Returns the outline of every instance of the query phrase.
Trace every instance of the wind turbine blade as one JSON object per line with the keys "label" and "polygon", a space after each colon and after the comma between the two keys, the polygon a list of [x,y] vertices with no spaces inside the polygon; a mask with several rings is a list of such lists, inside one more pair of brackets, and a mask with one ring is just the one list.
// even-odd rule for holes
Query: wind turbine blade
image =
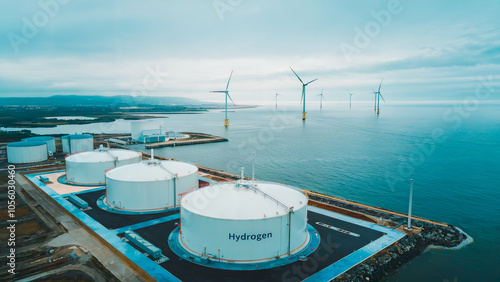
{"label": "wind turbine blade", "polygon": [[380,96],[384,102],[385,103],[386,102],[382,95],[379,93]]}
{"label": "wind turbine blade", "polygon": [[306,86],[311,83],[319,79],[317,78],[313,80],[312,80],[305,84]]}
{"label": "wind turbine blade", "polygon": [[377,94],[377,92],[376,91],[372,89],[373,92],[376,96]]}
{"label": "wind turbine blade", "polygon": [[384,79],[382,79],[378,89],[378,92],[380,92],[381,87],[383,80]]}
{"label": "wind turbine blade", "polygon": [[208,92],[217,93],[225,93],[228,91],[210,91]]}
{"label": "wind turbine blade", "polygon": [[294,70],[290,67],[290,68],[292,71],[297,77],[302,84],[303,84],[303,82]]}
{"label": "wind turbine blade", "polygon": [[322,99],[325,101],[327,101],[326,98],[325,99],[323,95],[322,94]]}
{"label": "wind turbine blade", "polygon": [[229,78],[228,81],[226,88],[226,91],[228,91],[228,87],[233,73],[233,70],[232,70]]}
{"label": "wind turbine blade", "polygon": [[228,92],[226,92],[226,94],[233,104],[235,106],[236,106],[234,102]]}

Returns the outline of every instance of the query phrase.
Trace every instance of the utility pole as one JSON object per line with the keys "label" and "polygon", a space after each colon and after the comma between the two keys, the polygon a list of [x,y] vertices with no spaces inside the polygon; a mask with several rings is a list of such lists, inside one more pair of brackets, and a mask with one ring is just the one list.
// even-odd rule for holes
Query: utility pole
{"label": "utility pole", "polygon": [[413,185],[413,179],[410,179],[410,192],[409,203],[408,220],[408,224],[407,229],[409,230],[413,229],[411,227],[411,221],[412,203]]}

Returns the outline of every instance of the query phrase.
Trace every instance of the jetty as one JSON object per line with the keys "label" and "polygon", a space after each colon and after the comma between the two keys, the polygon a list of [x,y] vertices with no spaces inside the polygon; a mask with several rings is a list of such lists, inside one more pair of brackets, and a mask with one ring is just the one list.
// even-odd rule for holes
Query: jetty
{"label": "jetty", "polygon": [[170,147],[190,145],[211,143],[226,142],[229,140],[225,138],[208,134],[199,133],[183,132],[182,135],[187,135],[190,137],[184,138],[174,139],[170,139],[166,141],[145,145],[145,149],[154,149],[166,147]]}

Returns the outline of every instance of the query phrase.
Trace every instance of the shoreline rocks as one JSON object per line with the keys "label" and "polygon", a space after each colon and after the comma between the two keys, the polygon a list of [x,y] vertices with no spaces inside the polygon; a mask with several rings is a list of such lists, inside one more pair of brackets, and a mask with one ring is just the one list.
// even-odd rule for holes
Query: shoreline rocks
{"label": "shoreline rocks", "polygon": [[[332,281],[378,281],[393,273],[402,266],[418,256],[428,248],[434,246],[446,248],[453,248],[459,246],[470,238],[459,229],[451,225],[443,226],[413,219],[412,222],[413,232],[406,232],[407,235],[395,243],[337,277]],[[375,217],[385,221],[391,221],[396,223],[396,227],[406,223],[407,218],[360,206],[317,195],[308,195],[311,200],[323,203]]]}

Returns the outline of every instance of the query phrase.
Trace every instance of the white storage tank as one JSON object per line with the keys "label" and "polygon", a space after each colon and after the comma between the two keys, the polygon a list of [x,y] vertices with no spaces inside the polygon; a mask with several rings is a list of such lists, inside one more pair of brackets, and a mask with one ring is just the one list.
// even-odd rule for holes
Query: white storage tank
{"label": "white storage tank", "polygon": [[32,163],[45,161],[48,159],[47,146],[46,142],[34,141],[22,141],[20,142],[15,142],[7,144],[7,154],[8,162],[16,164],[28,163]]}
{"label": "white storage tank", "polygon": [[132,211],[139,211],[152,212],[164,209],[168,209],[179,205],[179,199],[185,194],[198,188],[198,168],[193,165],[181,162],[173,161],[161,161],[153,159],[138,163],[123,166],[112,169],[106,172],[106,196],[104,203],[110,208]]}
{"label": "white storage tank", "polygon": [[34,137],[30,137],[22,139],[22,141],[34,141],[45,142],[47,145],[47,151],[51,153],[56,153],[56,151],[55,138],[50,136],[36,136]]}
{"label": "white storage tank", "polygon": [[188,194],[181,199],[181,231],[179,237],[182,247],[188,252],[196,256],[205,257],[232,263],[250,263],[271,260],[301,251],[306,247],[310,239],[307,229],[307,197],[301,192],[289,186],[276,183],[262,182],[249,182],[241,180],[235,183],[222,183],[200,189]]}
{"label": "white storage tank", "polygon": [[142,154],[139,152],[121,149],[108,149],[102,147],[93,151],[86,151],[68,155],[65,159],[66,165],[66,178],[68,182],[78,184],[97,184],[95,185],[105,184],[105,171],[111,168],[139,162],[142,160]]}
{"label": "white storage tank", "polygon": [[84,134],[71,134],[73,135],[68,135],[64,136],[61,138],[62,142],[62,147],[63,153],[73,153],[83,151],[93,150],[94,148],[93,137],[92,135]]}

